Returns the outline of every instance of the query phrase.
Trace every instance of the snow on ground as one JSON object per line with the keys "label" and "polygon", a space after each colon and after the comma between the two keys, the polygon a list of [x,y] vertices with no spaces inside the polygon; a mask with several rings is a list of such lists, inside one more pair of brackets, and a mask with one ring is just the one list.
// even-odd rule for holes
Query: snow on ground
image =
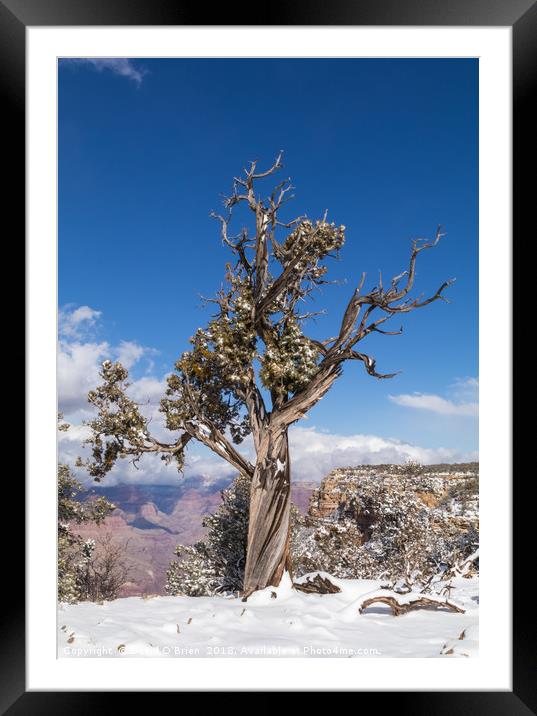
{"label": "snow on ground", "polygon": [[463,614],[444,611],[417,610],[396,617],[382,604],[371,606],[360,615],[352,603],[359,605],[364,594],[379,589],[381,582],[372,580],[329,579],[343,590],[336,594],[307,594],[291,589],[290,580],[284,577],[280,586],[254,593],[246,602],[234,597],[129,597],[99,604],[88,602],[72,605],[60,605],[58,616],[58,657],[280,657],[461,657],[478,656],[478,578],[456,579],[450,598],[466,610]]}

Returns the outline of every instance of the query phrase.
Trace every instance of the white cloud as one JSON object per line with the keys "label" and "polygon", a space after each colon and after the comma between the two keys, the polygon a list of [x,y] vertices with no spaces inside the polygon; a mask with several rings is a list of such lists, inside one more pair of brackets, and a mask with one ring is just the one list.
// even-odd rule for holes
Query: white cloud
{"label": "white cloud", "polygon": [[145,376],[135,381],[134,381],[129,389],[129,395],[131,395],[133,399],[140,403],[149,402],[154,405],[158,405],[165,392],[166,387],[166,383],[165,379],[159,379],[149,376]]}
{"label": "white cloud", "polygon": [[[89,391],[97,386],[100,381],[99,374],[102,361],[108,359],[121,361],[127,369],[132,368],[146,353],[148,349],[135,343],[128,343],[123,342],[117,346],[111,345],[107,342],[91,342],[69,341],[64,339],[59,342],[57,371],[58,379],[58,396],[59,408],[68,419],[74,412],[88,409],[87,396]],[[144,386],[153,385],[148,377],[141,379],[142,386],[138,387],[136,381],[132,381],[131,391],[140,397],[141,402],[148,399],[140,392]]]}
{"label": "white cloud", "polygon": [[474,377],[468,377],[464,378],[458,378],[453,382],[449,388],[449,391],[452,396],[460,400],[471,401],[477,402],[479,393],[479,380]]}
{"label": "white cloud", "polygon": [[467,378],[456,380],[450,387],[449,391],[452,399],[439,396],[440,395],[416,392],[411,394],[390,395],[389,399],[396,404],[405,407],[433,412],[439,415],[451,416],[478,417],[478,378]]}
{"label": "white cloud", "polygon": [[450,448],[426,448],[404,442],[394,438],[385,438],[377,436],[360,434],[345,436],[321,431],[313,427],[293,427],[289,433],[291,470],[294,479],[319,481],[331,470],[337,467],[354,466],[362,464],[401,464],[410,459],[426,464],[477,460],[477,452],[468,453]]}
{"label": "white cloud", "polygon": [[80,338],[88,332],[94,326],[102,313],[85,305],[74,309],[68,305],[59,310],[58,323],[60,336],[71,339],[76,338]]}
{"label": "white cloud", "polygon": [[457,404],[449,400],[433,394],[415,393],[413,394],[403,394],[389,397],[393,402],[401,406],[430,411],[442,415],[467,416],[478,416],[478,403],[461,403]]}
{"label": "white cloud", "polygon": [[[99,373],[102,361],[106,359],[119,360],[128,369],[139,363],[141,359],[156,352],[133,341],[121,341],[116,347],[105,341],[98,342],[89,338],[92,329],[97,328],[101,312],[86,306],[79,307],[65,306],[59,312],[59,339],[57,370],[59,409],[64,413],[67,420],[78,417],[73,414],[88,411],[87,393],[99,383]],[[150,388],[153,398],[156,393],[155,383],[164,384],[145,376],[137,386],[138,381],[132,381],[131,390],[135,399],[146,402],[145,392]]]}
{"label": "white cloud", "polygon": [[87,408],[87,393],[99,383],[99,368],[101,361],[108,357],[111,352],[109,344],[105,342],[99,343],[73,343],[61,342],[59,346],[57,367],[58,385],[58,396],[59,408],[67,417],[75,411]]}
{"label": "white cloud", "polygon": [[134,66],[131,59],[123,58],[70,58],[64,61],[74,64],[88,64],[98,71],[108,70],[117,75],[125,77],[133,81],[139,86],[142,82],[144,77],[147,72]]}
{"label": "white cloud", "polygon": [[135,342],[129,341],[121,341],[117,349],[117,356],[116,358],[123,366],[129,370],[133,365],[137,363],[147,350],[147,349]]}

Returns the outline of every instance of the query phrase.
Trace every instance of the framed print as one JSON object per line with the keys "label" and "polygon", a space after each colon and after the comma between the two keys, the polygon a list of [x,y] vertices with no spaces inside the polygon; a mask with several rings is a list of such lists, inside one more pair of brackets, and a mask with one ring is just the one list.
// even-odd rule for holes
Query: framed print
{"label": "framed print", "polygon": [[[512,594],[513,576],[528,574],[520,558],[528,529],[512,469],[511,412],[512,238],[527,206],[525,129],[535,65],[535,3],[521,1],[494,12],[478,3],[380,4],[276,9],[270,18],[214,14],[209,25],[187,4],[110,5],[13,2],[2,2],[4,76],[14,144],[25,154],[27,333],[26,613],[11,613],[5,630],[3,708],[9,714],[76,709],[82,696],[97,708],[105,691],[397,691],[415,712],[475,711],[528,713],[535,708],[523,592]],[[9,187],[22,213],[22,179]]]}

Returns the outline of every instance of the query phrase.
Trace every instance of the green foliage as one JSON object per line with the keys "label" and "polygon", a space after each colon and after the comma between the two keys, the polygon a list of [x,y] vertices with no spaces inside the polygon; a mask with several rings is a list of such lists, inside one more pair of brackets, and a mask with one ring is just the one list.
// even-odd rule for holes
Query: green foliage
{"label": "green foliage", "polygon": [[79,524],[87,522],[102,523],[108,514],[115,509],[115,506],[103,497],[96,498],[89,501],[81,501],[80,496],[88,492],[72,473],[68,465],[60,464],[58,468],[58,519],[59,523],[73,522]]}
{"label": "green foliage", "polygon": [[292,256],[295,267],[295,271],[302,281],[312,281],[319,282],[327,271],[327,265],[319,263],[326,257],[332,255],[336,256],[345,243],[345,226],[336,226],[333,222],[329,223],[324,220],[312,222],[306,218],[298,224],[294,231],[290,233],[283,243],[280,256],[284,256],[288,265]]}
{"label": "green foliage", "polygon": [[208,329],[199,329],[191,340],[192,350],[184,352],[175,365],[176,373],[168,376],[166,396],[161,402],[161,411],[165,416],[167,428],[172,431],[182,429],[189,420],[206,420],[222,432],[229,428],[235,443],[239,443],[250,432],[241,392],[237,387],[245,380],[244,371],[250,370],[252,357],[255,352],[255,340],[244,329],[223,315],[209,323]]}
{"label": "green foliage", "polygon": [[69,423],[64,422],[64,418],[63,413],[59,412],[57,415],[57,426],[59,431],[63,432],[67,431],[70,427]]}
{"label": "green foliage", "polygon": [[283,321],[280,330],[269,335],[265,352],[260,358],[260,376],[264,386],[278,395],[286,397],[290,393],[295,393],[307,385],[317,371],[319,352],[314,343],[303,335],[299,322],[293,314]]}
{"label": "green foliage", "polygon": [[129,455],[140,457],[148,438],[147,420],[141,413],[137,404],[126,395],[128,372],[119,362],[106,361],[102,363],[100,375],[103,381],[97,388],[89,392],[88,401],[95,407],[97,414],[95,418],[86,423],[91,430],[91,437],[84,442],[92,446],[92,458],[84,462],[79,460],[78,464],[85,467],[97,483],[112,469],[117,458]]}
{"label": "green foliage", "polygon": [[60,602],[76,602],[86,597],[87,593],[84,587],[84,573],[94,548],[93,540],[85,541],[73,531],[73,525],[90,522],[101,524],[109,513],[114,510],[115,506],[104,498],[81,501],[80,497],[86,492],[82,485],[72,474],[67,465],[60,464],[58,468],[58,477],[57,481],[58,493],[58,598]]}

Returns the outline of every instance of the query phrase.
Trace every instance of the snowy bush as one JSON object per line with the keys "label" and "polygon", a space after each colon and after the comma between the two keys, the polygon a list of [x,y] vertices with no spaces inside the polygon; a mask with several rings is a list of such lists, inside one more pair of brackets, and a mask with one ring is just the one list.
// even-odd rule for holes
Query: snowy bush
{"label": "snowy bush", "polygon": [[110,533],[106,533],[100,540],[88,539],[82,542],[80,552],[80,560],[76,563],[77,582],[80,594],[79,601],[85,600],[94,602],[106,600],[110,601],[118,597],[121,588],[127,580],[130,572],[130,567],[124,556],[127,545],[114,541]]}
{"label": "snowy bush", "polygon": [[[100,598],[112,598],[114,590],[97,588],[97,583],[104,580],[97,576],[95,570],[103,573],[103,561],[110,563],[110,545],[105,542],[95,554],[95,541],[83,539],[73,531],[73,525],[91,522],[101,524],[105,518],[116,507],[104,498],[81,500],[82,496],[87,492],[82,485],[72,474],[68,466],[61,463],[58,468],[58,601],[71,603],[91,598],[98,592]],[[118,551],[116,554],[114,572],[119,570],[120,556]],[[108,563],[108,572],[112,569]]]}
{"label": "snowy bush", "polygon": [[295,577],[316,570],[322,570],[342,578],[396,579],[407,574],[420,575],[424,578],[445,569],[455,561],[465,558],[478,548],[477,508],[477,478],[459,481],[441,498],[440,479],[426,474],[413,465],[411,469],[404,471],[404,485],[400,471],[396,476],[372,475],[367,478],[343,475],[339,481],[338,506],[330,515],[303,518],[292,544],[292,559]]}
{"label": "snowy bush", "polygon": [[406,476],[413,477],[420,475],[424,470],[423,466],[417,461],[411,459],[407,459],[402,465],[398,466],[399,473]]}
{"label": "snowy bush", "polygon": [[229,591],[239,591],[242,587],[246,551],[250,482],[250,478],[242,474],[237,477],[229,488],[222,491],[222,503],[215,513],[204,518],[203,525],[207,531],[205,538],[191,546],[178,545],[175,552],[178,559],[172,562],[167,572],[166,591],[171,595],[183,594],[191,596],[200,596]]}

